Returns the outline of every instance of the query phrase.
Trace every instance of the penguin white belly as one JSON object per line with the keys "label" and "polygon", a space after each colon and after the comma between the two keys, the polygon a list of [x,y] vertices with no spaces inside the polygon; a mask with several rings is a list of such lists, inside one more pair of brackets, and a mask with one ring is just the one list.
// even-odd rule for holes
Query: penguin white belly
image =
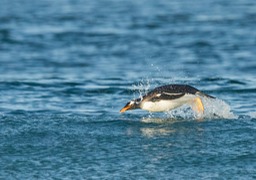
{"label": "penguin white belly", "polygon": [[167,111],[173,109],[174,109],[181,106],[185,104],[190,104],[192,100],[194,100],[196,96],[195,95],[187,94],[177,99],[169,100],[162,100],[154,102],[150,101],[143,102],[140,108],[148,111],[155,112]]}

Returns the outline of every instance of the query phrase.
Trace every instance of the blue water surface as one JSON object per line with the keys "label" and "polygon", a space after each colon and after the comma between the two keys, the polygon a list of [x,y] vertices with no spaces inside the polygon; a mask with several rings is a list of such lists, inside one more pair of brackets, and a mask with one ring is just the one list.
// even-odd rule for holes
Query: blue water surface
{"label": "blue water surface", "polygon": [[[162,0],[100,0],[96,1],[82,0],[40,0],[36,1],[24,0],[1,0],[0,13],[0,179],[256,179],[256,82],[255,78],[256,68],[256,2],[251,0],[241,0],[233,1],[225,0],[185,1],[175,0],[170,1]],[[185,107],[166,113],[150,113],[140,110],[130,111],[120,115],[119,110],[129,101],[158,86],[172,83],[189,84],[218,98],[213,102],[204,101],[206,112],[204,120],[198,121],[189,107]]]}

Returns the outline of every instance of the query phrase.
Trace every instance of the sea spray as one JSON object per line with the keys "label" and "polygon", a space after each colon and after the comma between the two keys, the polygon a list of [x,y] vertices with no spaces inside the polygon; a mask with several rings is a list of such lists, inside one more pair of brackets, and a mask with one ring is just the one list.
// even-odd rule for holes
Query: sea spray
{"label": "sea spray", "polygon": [[139,97],[142,98],[142,96],[146,94],[150,89],[151,85],[150,79],[142,79],[139,83],[135,84],[134,84],[132,89],[133,89],[135,93],[134,94],[134,99],[138,98],[138,94],[136,93],[139,93]]}
{"label": "sea spray", "polygon": [[231,110],[231,107],[224,101],[220,99],[213,99],[204,97],[202,99],[204,106],[204,113],[202,117],[198,117],[198,116],[197,112],[194,112],[189,105],[184,105],[176,109],[166,112],[167,116],[171,118],[188,119],[186,120],[190,119],[192,120],[195,119],[218,119],[222,118],[227,119],[233,119],[237,118]]}
{"label": "sea spray", "polygon": [[217,99],[206,98],[202,98],[205,109],[204,116],[206,118],[210,118],[214,119],[218,118],[231,119],[237,118],[231,110],[231,107],[224,101],[220,99],[216,98]]}

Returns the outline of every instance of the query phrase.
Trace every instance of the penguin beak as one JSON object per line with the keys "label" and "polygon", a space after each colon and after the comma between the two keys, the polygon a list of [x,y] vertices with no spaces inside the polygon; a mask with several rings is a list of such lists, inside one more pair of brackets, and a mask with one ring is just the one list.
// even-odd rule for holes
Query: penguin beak
{"label": "penguin beak", "polygon": [[132,106],[129,101],[120,111],[120,113],[122,113],[130,109],[132,109]]}

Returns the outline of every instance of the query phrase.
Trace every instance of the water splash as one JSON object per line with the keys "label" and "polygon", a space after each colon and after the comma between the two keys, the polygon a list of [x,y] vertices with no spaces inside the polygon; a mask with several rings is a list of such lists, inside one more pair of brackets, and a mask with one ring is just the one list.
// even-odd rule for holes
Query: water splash
{"label": "water splash", "polygon": [[249,112],[244,115],[245,117],[249,117],[249,119],[256,119],[256,112]]}
{"label": "water splash", "polygon": [[215,119],[218,118],[231,119],[235,119],[238,117],[231,111],[231,107],[224,101],[220,99],[214,99],[206,98],[202,98],[203,103],[205,107],[204,117],[207,118],[211,118]]}
{"label": "water splash", "polygon": [[231,107],[224,101],[220,99],[218,99],[204,98],[206,97],[202,98],[205,110],[203,115],[202,116],[198,116],[198,114],[192,110],[190,106],[186,105],[168,112],[166,112],[167,116],[173,118],[188,119],[186,120],[190,119],[192,120],[195,119],[223,119],[221,118],[228,119],[237,119],[237,116],[231,111]]}
{"label": "water splash", "polygon": [[136,96],[137,94],[137,92],[139,92],[139,96],[141,99],[142,97],[142,96],[146,94],[150,89],[151,85],[151,83],[150,79],[146,78],[148,79],[143,79],[138,83],[133,85],[133,89],[136,93],[136,95],[134,93],[134,99],[139,97]]}
{"label": "water splash", "polygon": [[165,112],[166,116],[169,118],[182,120],[186,119],[187,120],[192,120],[196,119],[196,115],[193,111],[188,105],[183,105],[185,106],[182,106],[176,109],[170,110],[172,111]]}

